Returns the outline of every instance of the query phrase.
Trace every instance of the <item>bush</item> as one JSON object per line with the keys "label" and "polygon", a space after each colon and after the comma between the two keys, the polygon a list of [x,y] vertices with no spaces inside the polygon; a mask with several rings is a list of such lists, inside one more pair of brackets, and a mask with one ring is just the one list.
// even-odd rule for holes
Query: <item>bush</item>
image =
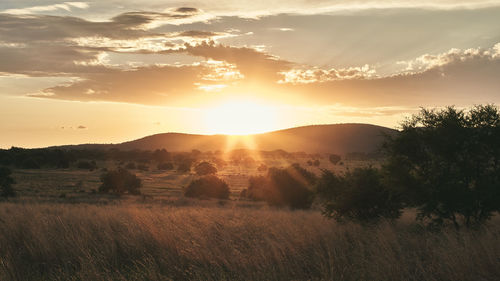
{"label": "bush", "polygon": [[136,175],[131,173],[127,170],[122,168],[118,168],[117,170],[111,170],[101,175],[101,180],[102,184],[99,189],[100,192],[105,193],[113,193],[122,194],[127,193],[136,195],[140,194],[140,189],[142,185],[141,181]]}
{"label": "bush", "polygon": [[204,161],[205,162],[202,162],[197,165],[196,164],[195,170],[198,175],[202,175],[215,174],[217,173],[217,170],[215,166],[208,162]]}
{"label": "bush", "polygon": [[293,209],[301,209],[310,208],[313,198],[313,194],[310,189],[317,179],[314,174],[301,167],[297,164],[294,164],[285,169],[273,168],[269,168],[266,176],[254,176],[249,178],[249,187],[241,195],[254,200],[260,200],[265,201],[269,204],[275,206],[287,206]]}
{"label": "bush", "polygon": [[186,187],[185,192],[185,197],[205,198],[209,198],[228,199],[230,193],[229,188],[226,182],[214,175],[208,175],[194,180]]}
{"label": "bush", "polygon": [[9,168],[5,167],[0,167],[0,196],[5,197],[15,197],[16,193],[12,186],[15,182],[12,178],[11,175],[11,171]]}
{"label": "bush", "polygon": [[172,170],[174,169],[174,165],[172,163],[168,162],[163,162],[165,163],[160,163],[157,165],[157,169],[160,170]]}
{"label": "bush", "polygon": [[400,199],[399,194],[386,187],[381,174],[379,170],[371,168],[357,168],[351,172],[347,172],[344,176],[338,176],[325,169],[316,187],[317,196],[322,206],[322,211],[325,216],[334,218],[339,221],[350,220],[360,222],[374,222],[381,218],[395,219],[399,217],[403,206]]}
{"label": "bush", "polygon": [[339,163],[341,159],[341,156],[336,154],[331,154],[329,157],[329,161],[333,164],[335,165]]}
{"label": "bush", "polygon": [[384,148],[388,158],[385,168],[392,185],[403,190],[408,204],[417,208],[418,212],[418,218],[428,220],[433,224],[441,224],[446,221],[451,222],[458,228],[461,223],[467,226],[477,226],[491,217],[494,212],[500,210],[500,131],[500,111],[492,105],[477,106],[467,111],[449,107],[440,111],[422,109],[421,112],[402,124],[402,132],[388,141]]}
{"label": "bush", "polygon": [[77,168],[82,169],[86,169],[92,171],[96,169],[97,169],[97,165],[95,161],[79,161],[77,164]]}
{"label": "bush", "polygon": [[130,162],[124,167],[127,169],[135,169],[137,168],[135,163],[134,162]]}

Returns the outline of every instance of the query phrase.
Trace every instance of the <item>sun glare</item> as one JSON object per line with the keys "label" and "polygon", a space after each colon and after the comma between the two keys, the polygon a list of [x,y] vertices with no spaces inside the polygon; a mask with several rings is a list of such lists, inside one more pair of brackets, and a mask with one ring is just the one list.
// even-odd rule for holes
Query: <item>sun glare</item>
{"label": "sun glare", "polygon": [[205,125],[208,131],[215,134],[244,135],[267,132],[275,129],[276,118],[276,114],[273,108],[253,101],[237,100],[239,101],[231,101],[220,104],[206,110]]}

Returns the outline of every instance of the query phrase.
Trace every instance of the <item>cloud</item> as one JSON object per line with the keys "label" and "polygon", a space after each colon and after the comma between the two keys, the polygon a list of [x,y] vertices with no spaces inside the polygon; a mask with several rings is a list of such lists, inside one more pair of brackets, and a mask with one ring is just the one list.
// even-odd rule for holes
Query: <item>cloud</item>
{"label": "cloud", "polygon": [[288,70],[293,64],[290,62],[282,60],[275,56],[246,47],[237,47],[225,46],[220,44],[216,44],[212,42],[204,42],[197,45],[192,45],[186,44],[184,49],[180,50],[194,56],[198,56],[219,61],[224,61],[236,65],[239,71],[243,75],[248,79],[256,79],[277,81],[280,75],[280,72]]}
{"label": "cloud", "polygon": [[85,75],[83,79],[68,85],[62,85],[48,88],[39,93],[30,94],[31,97],[57,99],[79,101],[107,101],[154,105],[163,105],[171,103],[183,98],[192,96],[196,89],[195,82],[199,80],[202,75],[208,74],[210,70],[201,65],[188,65],[184,66],[154,66],[138,68],[133,70],[109,70],[105,72]]}
{"label": "cloud", "polygon": [[89,8],[88,4],[84,2],[64,2],[60,4],[56,4],[41,6],[36,6],[24,8],[3,10],[2,12],[4,13],[21,15],[22,14],[31,14],[41,12],[46,12],[59,10],[70,11],[74,8],[85,9]]}
{"label": "cloud", "polygon": [[500,102],[500,82],[498,75],[500,68],[499,44],[486,50],[477,49],[462,50],[451,50],[442,54],[434,55],[425,55],[415,59],[422,65],[411,70],[398,74],[370,79],[351,79],[337,80],[304,84],[282,84],[286,89],[299,95],[306,95],[317,102],[330,103],[340,103],[346,105],[369,106],[394,106],[429,105],[436,106],[450,104],[462,105],[463,104],[496,103]]}
{"label": "cloud", "polygon": [[356,79],[371,79],[376,77],[376,70],[368,65],[365,65],[361,67],[353,67],[337,69],[330,69],[326,70],[315,67],[311,69],[294,69],[284,72],[280,73],[284,78],[277,82],[282,83],[303,84],[333,81],[337,80]]}

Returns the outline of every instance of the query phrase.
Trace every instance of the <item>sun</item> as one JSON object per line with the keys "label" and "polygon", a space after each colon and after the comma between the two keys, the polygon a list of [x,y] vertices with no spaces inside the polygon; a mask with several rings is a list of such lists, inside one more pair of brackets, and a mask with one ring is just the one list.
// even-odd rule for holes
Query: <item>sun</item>
{"label": "sun", "polygon": [[246,135],[267,132],[275,129],[276,121],[276,113],[273,107],[262,104],[254,101],[244,100],[234,100],[232,101],[227,101],[216,105],[206,110],[204,121],[205,121],[205,126],[208,132],[215,134],[240,135]]}

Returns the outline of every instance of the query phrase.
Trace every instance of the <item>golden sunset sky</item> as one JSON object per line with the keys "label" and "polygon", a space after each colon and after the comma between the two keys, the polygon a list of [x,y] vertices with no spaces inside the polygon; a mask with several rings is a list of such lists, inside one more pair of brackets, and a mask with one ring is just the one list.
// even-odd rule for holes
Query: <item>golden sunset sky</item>
{"label": "golden sunset sky", "polygon": [[399,122],[422,107],[440,107],[448,105],[467,107],[475,104],[500,103],[500,1],[491,0],[379,1],[315,0],[241,1],[193,1],[123,0],[70,2],[47,0],[1,0],[0,8],[0,147],[40,147],[63,144],[120,142],[162,132],[249,134],[310,124],[351,123],[368,123],[396,128]]}

